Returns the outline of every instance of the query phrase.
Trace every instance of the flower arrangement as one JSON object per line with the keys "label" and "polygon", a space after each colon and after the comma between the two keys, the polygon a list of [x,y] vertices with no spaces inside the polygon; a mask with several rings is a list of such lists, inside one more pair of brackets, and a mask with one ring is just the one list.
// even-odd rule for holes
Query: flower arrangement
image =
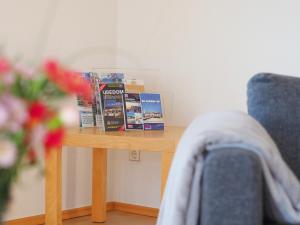
{"label": "flower arrangement", "polygon": [[14,64],[5,58],[0,58],[0,224],[1,222],[1,216],[9,199],[11,185],[21,170],[25,166],[35,165],[39,160],[39,152],[43,151],[46,157],[49,152],[57,149],[61,146],[65,131],[65,127],[70,121],[70,116],[73,112],[69,109],[65,107],[58,107],[56,103],[60,100],[69,95],[81,95],[85,99],[89,100],[91,93],[90,84],[85,81],[78,73],[67,69],[54,60],[48,60],[43,65],[36,69],[31,68],[19,63]]}

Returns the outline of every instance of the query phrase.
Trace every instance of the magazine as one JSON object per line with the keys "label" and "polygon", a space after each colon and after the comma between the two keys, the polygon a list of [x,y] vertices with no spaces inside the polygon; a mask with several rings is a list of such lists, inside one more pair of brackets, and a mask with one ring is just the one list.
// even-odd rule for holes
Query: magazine
{"label": "magazine", "polygon": [[123,95],[125,91],[124,88],[124,84],[122,83],[100,83],[99,86],[99,90],[101,103],[102,113],[104,128],[105,131],[121,131],[125,130],[124,121],[124,108]]}
{"label": "magazine", "polygon": [[94,94],[93,95],[93,110],[94,122],[95,126],[100,128],[101,129],[105,129],[103,128],[103,124],[102,113],[100,103],[99,89],[100,79],[97,73],[93,72],[90,73],[91,78],[92,90]]}
{"label": "magazine", "polygon": [[126,124],[125,129],[128,130],[142,130],[144,129],[143,124],[143,119],[141,107],[140,97],[139,93],[126,93],[124,94],[125,112],[125,122]]}
{"label": "magazine", "polygon": [[164,130],[164,125],[162,107],[160,94],[150,93],[140,93],[140,98],[142,110],[144,126],[144,130]]}
{"label": "magazine", "polygon": [[101,83],[124,83],[125,78],[124,73],[103,73],[102,75],[101,73],[100,79]]}
{"label": "magazine", "polygon": [[[79,117],[80,127],[94,127],[95,123],[94,123],[93,104],[92,100],[89,101],[85,99],[81,96],[77,96],[77,104],[79,108]],[[91,80],[90,73],[81,73],[81,76],[90,83],[91,83]]]}

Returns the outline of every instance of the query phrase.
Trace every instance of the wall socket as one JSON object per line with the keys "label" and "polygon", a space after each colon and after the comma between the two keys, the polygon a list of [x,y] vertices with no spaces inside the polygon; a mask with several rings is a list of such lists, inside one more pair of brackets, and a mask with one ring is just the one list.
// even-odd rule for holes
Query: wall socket
{"label": "wall socket", "polygon": [[131,150],[133,151],[129,151],[129,160],[132,161],[140,161],[140,151],[138,150]]}

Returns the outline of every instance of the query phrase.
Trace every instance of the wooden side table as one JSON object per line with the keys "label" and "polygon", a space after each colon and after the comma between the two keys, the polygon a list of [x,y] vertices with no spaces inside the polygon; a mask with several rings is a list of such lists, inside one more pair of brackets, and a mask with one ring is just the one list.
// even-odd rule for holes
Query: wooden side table
{"label": "wooden side table", "polygon": [[[136,150],[160,152],[162,156],[161,167],[162,172],[161,181],[161,193],[163,193],[174,152],[178,142],[184,130],[184,127],[166,127],[165,131],[138,131],[116,132],[103,132],[96,128],[76,128],[68,130],[64,142],[64,146],[77,147],[86,147],[93,148],[92,195],[92,222],[106,222],[106,196],[107,174],[107,149]],[[61,188],[62,183],[61,166],[61,149],[57,151],[52,151],[46,161],[46,173],[45,198],[46,204],[45,208],[46,212],[46,225],[62,225]]]}

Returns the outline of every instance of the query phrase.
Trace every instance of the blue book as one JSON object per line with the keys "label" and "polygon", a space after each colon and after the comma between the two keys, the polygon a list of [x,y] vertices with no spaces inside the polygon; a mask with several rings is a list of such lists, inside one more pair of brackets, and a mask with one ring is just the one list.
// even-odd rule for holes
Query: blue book
{"label": "blue book", "polygon": [[163,115],[161,99],[160,94],[148,93],[140,93],[140,97],[144,126],[144,130],[164,130],[164,126]]}

